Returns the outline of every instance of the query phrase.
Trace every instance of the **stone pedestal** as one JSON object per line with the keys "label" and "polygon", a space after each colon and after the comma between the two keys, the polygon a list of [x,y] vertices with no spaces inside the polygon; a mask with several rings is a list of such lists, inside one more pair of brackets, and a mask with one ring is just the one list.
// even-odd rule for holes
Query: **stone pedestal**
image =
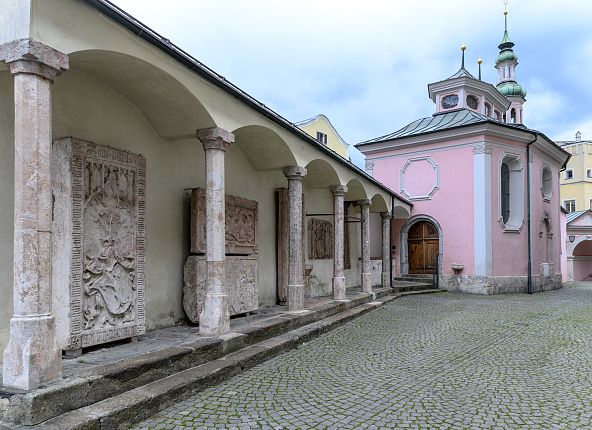
{"label": "stone pedestal", "polygon": [[361,200],[357,202],[361,209],[361,237],[362,259],[362,271],[361,276],[362,292],[371,293],[372,291],[371,269],[370,264],[370,241],[369,218],[369,207],[372,201],[368,200]]}
{"label": "stone pedestal", "polygon": [[57,338],[59,347],[68,351],[145,334],[145,279],[144,260],[145,238],[145,202],[146,162],[144,156],[73,138],[63,138],[53,143],[52,185],[54,198],[53,228],[54,234],[52,279],[54,288],[53,305],[56,312]]}
{"label": "stone pedestal", "polygon": [[307,173],[306,169],[298,166],[291,166],[284,169],[284,173],[288,180],[288,203],[289,211],[288,215],[289,223],[289,229],[288,233],[289,241],[288,289],[287,293],[288,311],[298,311],[304,309],[303,252],[303,226],[302,207],[303,203],[302,194],[302,180]]}
{"label": "stone pedestal", "polygon": [[382,287],[390,287],[391,265],[390,240],[390,234],[391,215],[387,212],[381,213],[382,219],[382,274],[381,281]]}
{"label": "stone pedestal", "polygon": [[234,140],[234,134],[217,127],[215,128],[199,130],[196,134],[203,145],[205,153],[206,187],[205,191],[206,223],[206,256],[207,260],[206,281],[206,295],[199,320],[200,334],[207,336],[219,336],[229,331],[230,327],[230,316],[228,306],[228,295],[225,283],[225,271],[224,267],[225,253],[225,166],[224,162],[225,152],[228,147]]}
{"label": "stone pedestal", "polygon": [[333,195],[334,211],[334,242],[333,246],[334,250],[333,256],[334,262],[334,266],[332,283],[333,289],[333,300],[346,300],[346,288],[344,270],[344,248],[345,240],[344,235],[345,231],[344,226],[344,197],[347,191],[347,187],[340,185],[331,187],[331,191]]}
{"label": "stone pedestal", "polygon": [[[226,256],[224,267],[224,284],[230,286],[228,293],[228,306],[230,315],[237,315],[257,310],[258,306],[258,256]],[[189,256],[185,264],[184,273],[183,303],[185,312],[192,323],[198,323],[206,295],[206,256]]]}
{"label": "stone pedestal", "polygon": [[35,388],[61,376],[61,352],[55,343],[55,324],[51,301],[52,293],[51,277],[52,229],[51,161],[52,117],[51,85],[57,75],[68,68],[68,56],[33,40],[25,39],[0,46],[0,60],[8,65],[14,80],[15,121],[14,126],[15,147],[14,208],[14,277],[13,290],[14,312],[10,322],[10,338],[3,355],[3,385],[27,390]]}

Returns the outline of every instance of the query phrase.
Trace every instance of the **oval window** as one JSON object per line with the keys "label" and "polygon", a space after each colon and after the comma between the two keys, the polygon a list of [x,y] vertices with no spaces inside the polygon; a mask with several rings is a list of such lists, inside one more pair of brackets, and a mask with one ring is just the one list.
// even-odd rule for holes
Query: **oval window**
{"label": "oval window", "polygon": [[457,106],[458,104],[459,98],[457,94],[452,94],[443,97],[441,103],[441,105],[443,109],[449,109]]}
{"label": "oval window", "polygon": [[472,109],[477,110],[479,106],[479,98],[473,95],[468,95],[466,101],[468,106]]}

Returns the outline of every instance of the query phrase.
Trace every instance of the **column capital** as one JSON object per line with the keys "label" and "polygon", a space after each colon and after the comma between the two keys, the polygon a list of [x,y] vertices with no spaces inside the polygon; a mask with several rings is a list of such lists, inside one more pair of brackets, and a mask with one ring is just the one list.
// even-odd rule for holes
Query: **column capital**
{"label": "column capital", "polygon": [[392,217],[390,213],[388,212],[381,212],[381,217],[384,219],[391,219]]}
{"label": "column capital", "polygon": [[200,129],[195,132],[197,137],[202,143],[205,150],[212,149],[220,149],[226,151],[229,145],[235,141],[235,137],[233,133],[219,127],[212,127],[214,128]]}
{"label": "column capital", "polygon": [[371,204],[371,200],[367,199],[364,199],[356,201],[356,205],[359,206],[363,207],[366,206],[370,206]]}
{"label": "column capital", "polygon": [[21,39],[4,44],[0,46],[0,61],[6,63],[10,68],[12,74],[32,74],[41,76],[52,81],[60,72],[69,69],[69,59],[67,55],[57,50],[32,39]]}
{"label": "column capital", "polygon": [[303,180],[301,179],[306,176],[307,172],[307,169],[303,167],[297,166],[287,166],[289,167],[284,167],[283,172],[285,176],[289,179]]}
{"label": "column capital", "polygon": [[348,187],[343,185],[334,185],[330,187],[331,193],[335,196],[342,196],[346,194],[348,190]]}

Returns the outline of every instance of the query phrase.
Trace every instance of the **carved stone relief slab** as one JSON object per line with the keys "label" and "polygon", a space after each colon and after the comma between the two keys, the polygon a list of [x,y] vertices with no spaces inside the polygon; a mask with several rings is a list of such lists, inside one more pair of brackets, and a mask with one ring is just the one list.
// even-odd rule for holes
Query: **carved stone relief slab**
{"label": "carved stone relief slab", "polygon": [[[248,255],[253,254],[258,252],[257,225],[258,219],[258,204],[256,201],[230,195],[225,195],[225,228],[226,250],[226,254]],[[206,252],[206,232],[205,209],[205,190],[201,188],[197,188],[192,191],[191,206],[191,252],[201,254]]]}
{"label": "carved stone relief slab", "polygon": [[54,141],[52,186],[54,195],[53,246],[53,271],[54,305],[60,345],[64,350],[72,350],[139,335],[145,332],[144,294],[145,194],[145,179],[146,165],[144,157],[101,145],[71,138]]}
{"label": "carved stone relief slab", "polygon": [[[225,284],[228,290],[230,311],[230,315],[235,315],[253,311],[258,309],[258,291],[257,287],[258,273],[258,256],[225,256]],[[202,255],[188,256],[184,270],[183,307],[190,321],[198,323],[206,293],[206,257]]]}
{"label": "carved stone relief slab", "polygon": [[315,218],[311,218],[308,222],[309,255],[309,259],[313,260],[316,259],[329,259],[333,258],[333,227],[332,222]]}

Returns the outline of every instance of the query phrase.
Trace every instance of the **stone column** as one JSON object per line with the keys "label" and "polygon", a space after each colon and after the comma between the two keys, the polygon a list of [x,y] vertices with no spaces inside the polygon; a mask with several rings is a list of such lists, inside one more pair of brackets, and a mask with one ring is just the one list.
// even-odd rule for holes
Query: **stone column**
{"label": "stone column", "polygon": [[346,289],[344,271],[344,204],[344,196],[347,191],[347,187],[342,185],[331,186],[331,191],[334,198],[334,243],[333,247],[334,271],[332,282],[333,288],[333,300],[346,300]]}
{"label": "stone column", "polygon": [[14,97],[15,111],[14,134],[15,141],[14,206],[14,274],[13,292],[14,312],[10,322],[10,338],[3,356],[3,385],[28,390],[35,388],[61,376],[61,351],[55,344],[55,322],[52,310],[52,288],[51,284],[52,264],[51,250],[52,202],[51,180],[52,116],[51,86],[53,81],[60,72],[68,68],[68,56],[51,48],[29,39],[24,39],[0,46],[0,61],[7,63],[14,78]]}
{"label": "stone column", "polygon": [[390,287],[391,261],[390,245],[391,225],[391,215],[387,212],[381,213],[382,219],[382,283],[382,287]]}
{"label": "stone column", "polygon": [[225,152],[230,144],[234,141],[234,135],[223,129],[216,127],[214,128],[198,130],[197,135],[202,144],[205,152],[206,185],[205,190],[206,226],[206,295],[201,313],[199,317],[199,330],[201,335],[208,336],[219,336],[230,331],[230,318],[227,287],[224,282],[225,278],[224,262],[225,256]]}
{"label": "stone column", "polygon": [[303,241],[302,196],[303,187],[302,180],[306,175],[307,172],[305,168],[298,166],[292,166],[284,168],[284,174],[288,180],[289,233],[288,231],[289,241],[288,288],[287,301],[289,311],[298,311],[304,308],[303,253],[304,251],[302,245]]}
{"label": "stone column", "polygon": [[361,235],[362,257],[362,272],[361,276],[362,288],[362,292],[368,293],[372,292],[370,257],[370,242],[369,219],[369,207],[372,201],[368,200],[361,200],[357,202],[361,209]]}

